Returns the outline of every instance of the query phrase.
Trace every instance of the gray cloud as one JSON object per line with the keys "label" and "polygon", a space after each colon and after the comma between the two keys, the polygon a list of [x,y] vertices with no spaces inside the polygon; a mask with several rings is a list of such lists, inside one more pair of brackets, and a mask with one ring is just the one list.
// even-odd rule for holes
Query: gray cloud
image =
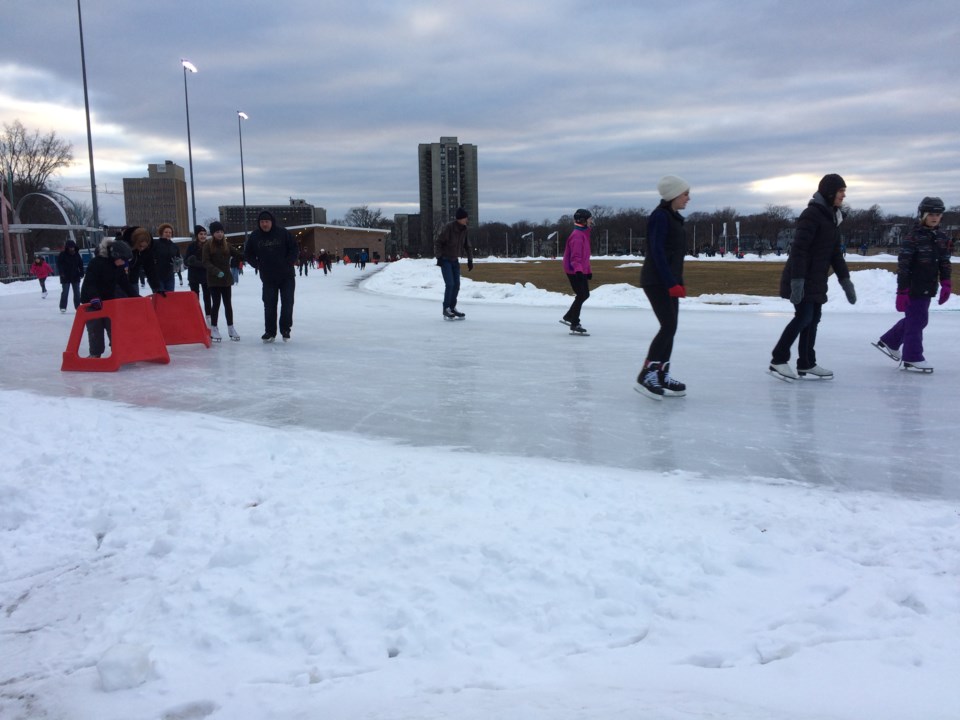
{"label": "gray cloud", "polygon": [[[198,216],[213,216],[218,205],[240,202],[237,109],[251,115],[243,130],[248,203],[255,204],[304,197],[339,218],[351,205],[368,204],[389,214],[417,207],[417,144],[453,134],[479,148],[481,220],[550,219],[583,204],[652,208],[658,176],[678,172],[693,184],[692,212],[730,205],[748,213],[771,203],[802,207],[823,172],[841,172],[850,184],[849,200],[856,208],[879,204],[888,212],[910,212],[922,194],[941,194],[949,204],[960,204],[956,94],[951,92],[958,27],[952,2],[926,2],[878,8],[875,2],[801,3],[753,0],[735,4],[702,0],[671,6],[629,2],[450,2],[438,7],[428,4],[260,1],[136,3],[106,0],[83,7],[98,183],[119,189],[121,177],[144,175],[149,161],[188,164],[181,56],[193,61],[201,71],[188,77]],[[0,119],[55,130],[74,143],[78,164],[61,179],[66,187],[88,184],[76,16],[52,0],[33,0],[6,22],[9,42],[0,47]],[[118,196],[100,197],[108,221],[123,221]]]}

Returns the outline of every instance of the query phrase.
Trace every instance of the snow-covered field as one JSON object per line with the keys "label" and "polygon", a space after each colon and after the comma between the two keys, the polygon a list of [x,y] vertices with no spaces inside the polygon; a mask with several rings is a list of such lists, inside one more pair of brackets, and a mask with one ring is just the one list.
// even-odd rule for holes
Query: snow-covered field
{"label": "snow-covered field", "polygon": [[129,365],[117,373],[60,373],[59,365],[73,313],[58,314],[55,293],[41,301],[36,283],[0,287],[0,429],[5,457],[0,475],[0,718],[65,720],[510,719],[953,720],[960,715],[960,487],[953,417],[959,399],[960,299],[933,311],[926,345],[937,372],[921,377],[901,372],[867,344],[894,321],[892,273],[855,270],[858,304],[850,307],[833,284],[817,346],[838,377],[830,382],[780,383],[761,373],[790,310],[786,300],[719,296],[684,301],[674,367],[691,388],[689,397],[653,404],[629,388],[655,326],[641,293],[624,285],[595,289],[583,312],[592,337],[571,338],[556,321],[569,298],[526,287],[463,282],[461,324],[440,320],[440,274],[430,261],[403,261],[362,273],[350,267],[298,279],[293,342],[261,345],[259,281],[247,273],[234,293],[241,342],[172,347],[170,365]]}

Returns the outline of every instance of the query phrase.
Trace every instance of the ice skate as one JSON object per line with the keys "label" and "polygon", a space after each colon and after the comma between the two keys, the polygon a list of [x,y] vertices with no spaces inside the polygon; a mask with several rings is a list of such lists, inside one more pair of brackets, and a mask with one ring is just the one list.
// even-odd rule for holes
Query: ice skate
{"label": "ice skate", "polygon": [[456,307],[452,307],[454,308],[450,308],[450,310],[456,319],[462,319],[466,318],[464,313],[457,310]]}
{"label": "ice skate", "polygon": [[569,326],[573,325],[571,321],[565,317],[559,320],[560,323],[569,327]]}
{"label": "ice skate", "polygon": [[60,308],[60,312],[61,314],[65,314],[67,312],[65,308]]}
{"label": "ice skate", "polygon": [[912,361],[914,362],[903,361],[901,368],[902,370],[920,373],[931,374],[934,370],[933,366],[924,360]]}
{"label": "ice skate", "polygon": [[264,333],[261,338],[264,343],[272,343],[275,341],[276,337],[274,334]]}
{"label": "ice skate", "polygon": [[894,361],[900,362],[901,358],[901,352],[886,345],[881,339],[876,342],[870,344],[872,345]]}
{"label": "ice skate", "polygon": [[448,320],[452,320],[456,319],[456,316],[450,308],[443,308],[443,318]]}
{"label": "ice skate", "polygon": [[659,379],[662,387],[664,396],[681,397],[686,396],[686,385],[670,376],[669,369],[669,362],[663,364]]}
{"label": "ice skate", "polygon": [[238,333],[233,325],[228,325],[228,335],[232,341],[239,341],[240,337]]}
{"label": "ice skate", "polygon": [[832,371],[817,365],[810,368],[802,369],[798,368],[797,372],[801,378],[812,379],[832,379],[834,376]]}
{"label": "ice skate", "polygon": [[218,328],[215,324],[210,329],[210,333],[211,341],[217,343],[221,342],[222,337]]}
{"label": "ice skate", "polygon": [[771,363],[769,366],[768,371],[772,376],[777,378],[786,382],[792,382],[800,378],[799,377],[790,366],[788,363]]}
{"label": "ice skate", "polygon": [[291,337],[289,329],[284,331],[281,331],[281,334],[283,342],[286,343],[290,341]]}
{"label": "ice skate", "polygon": [[660,379],[660,367],[659,363],[651,363],[641,371],[637,378],[634,388],[637,392],[653,400],[658,401],[662,400],[664,393],[664,389],[661,384]]}
{"label": "ice skate", "polygon": [[42,294],[42,299],[46,299],[48,294],[48,292],[47,291],[43,291]]}
{"label": "ice skate", "polygon": [[581,325],[578,323],[570,325],[570,335],[589,336],[589,332]]}

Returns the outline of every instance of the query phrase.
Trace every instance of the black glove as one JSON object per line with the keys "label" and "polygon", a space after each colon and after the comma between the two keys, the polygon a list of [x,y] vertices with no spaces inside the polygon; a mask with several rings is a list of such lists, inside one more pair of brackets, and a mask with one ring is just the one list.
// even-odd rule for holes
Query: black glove
{"label": "black glove", "polygon": [[436,264],[437,266],[441,266],[442,262],[442,260],[440,256],[437,256],[436,259]]}
{"label": "black glove", "polygon": [[592,280],[592,273],[587,273],[586,276],[587,281]]}
{"label": "black glove", "polygon": [[87,309],[88,312],[94,312],[99,311],[103,308],[101,299],[97,297],[94,298],[89,301],[89,306]]}
{"label": "black glove", "polygon": [[163,290],[157,290],[156,293],[162,297],[166,298],[166,292]]}
{"label": "black glove", "polygon": [[468,271],[472,271],[473,267],[473,262],[472,260],[468,260],[467,267],[468,267]]}

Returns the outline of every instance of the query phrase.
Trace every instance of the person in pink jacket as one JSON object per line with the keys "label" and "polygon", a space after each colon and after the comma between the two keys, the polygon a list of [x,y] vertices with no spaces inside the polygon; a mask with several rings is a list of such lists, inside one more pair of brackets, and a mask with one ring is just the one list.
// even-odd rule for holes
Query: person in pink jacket
{"label": "person in pink jacket", "polygon": [[578,209],[574,215],[574,229],[566,241],[563,259],[563,266],[575,295],[574,301],[560,322],[570,327],[571,334],[588,335],[587,331],[580,323],[580,314],[583,303],[589,298],[589,282],[592,278],[590,259],[591,254],[590,229],[593,225],[592,215],[588,210]]}
{"label": "person in pink jacket", "polygon": [[51,266],[38,254],[30,268],[30,273],[38,279],[40,284],[43,298],[47,298],[47,290],[45,284],[46,278],[50,276],[53,272]]}

